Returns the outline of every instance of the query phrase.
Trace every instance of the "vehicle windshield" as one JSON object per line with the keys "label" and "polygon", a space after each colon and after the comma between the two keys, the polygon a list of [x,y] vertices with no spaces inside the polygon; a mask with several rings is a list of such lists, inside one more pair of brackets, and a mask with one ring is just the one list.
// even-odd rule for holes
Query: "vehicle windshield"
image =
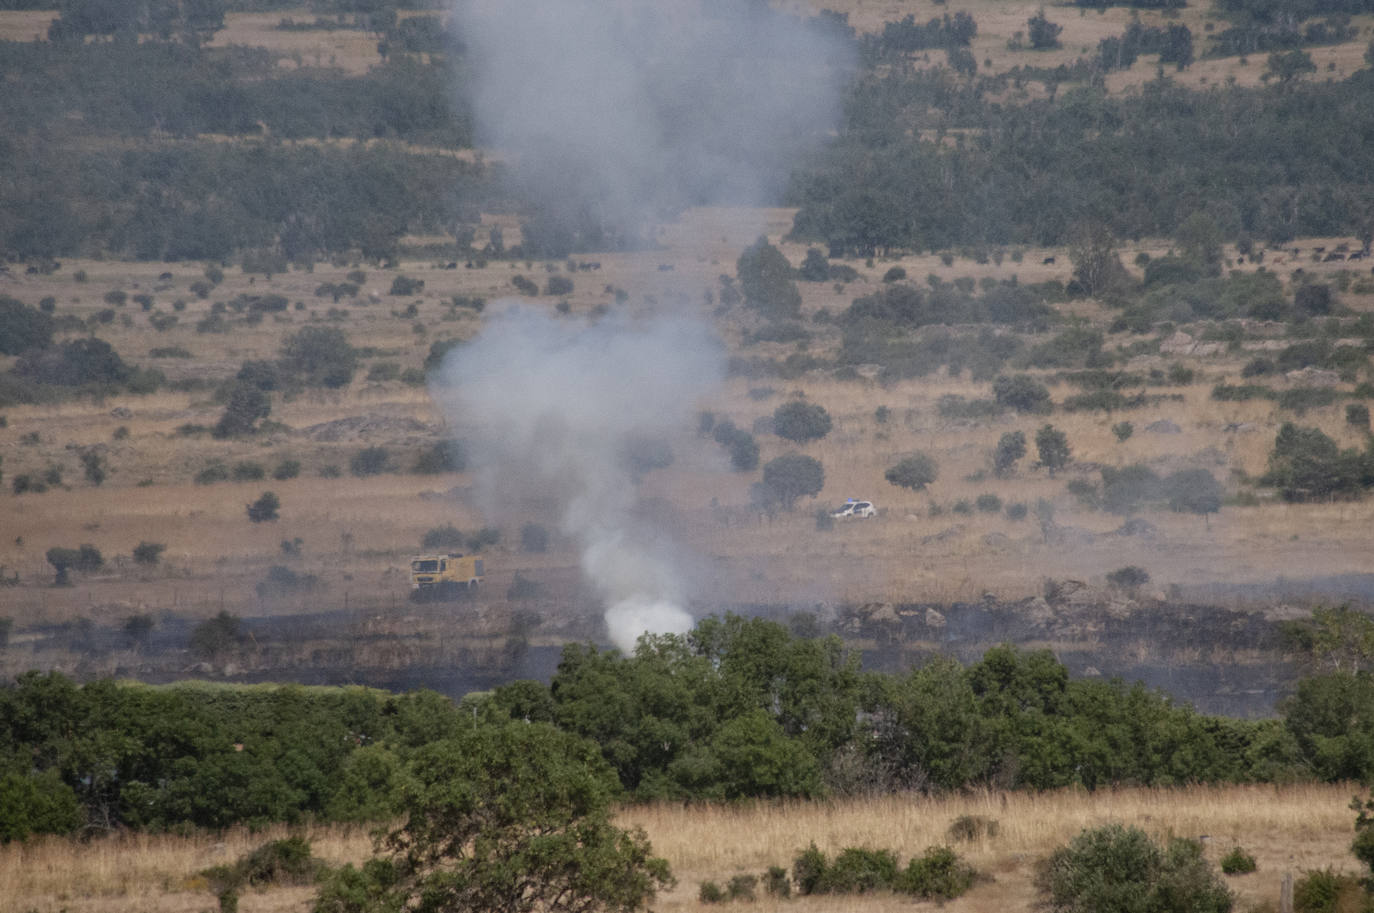
{"label": "vehicle windshield", "polygon": [[439,567],[439,563],[437,559],[412,560],[412,571],[418,573],[434,573],[438,571]]}

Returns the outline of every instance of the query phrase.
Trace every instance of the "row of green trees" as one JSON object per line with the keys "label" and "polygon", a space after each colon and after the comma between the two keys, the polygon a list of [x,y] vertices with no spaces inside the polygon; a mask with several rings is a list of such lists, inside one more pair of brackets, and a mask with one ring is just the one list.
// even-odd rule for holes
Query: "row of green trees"
{"label": "row of green trees", "polygon": [[487,169],[444,155],[411,153],[390,146],[341,148],[324,146],[246,145],[202,141],[133,143],[115,155],[56,134],[0,137],[0,157],[9,161],[14,179],[0,184],[0,257],[27,259],[102,251],[132,259],[221,261],[243,249],[270,249],[287,260],[309,260],[331,253],[359,252],[369,260],[394,256],[400,236],[408,230],[451,231],[461,222],[475,222],[480,201],[492,195]]}
{"label": "row of green trees", "polygon": [[521,681],[455,703],[429,692],[399,696],[362,689],[121,685],[106,681],[79,686],[58,674],[27,673],[0,694],[0,833],[14,839],[30,833],[123,827],[154,829],[302,820],[377,821],[397,813],[406,795],[404,770],[437,742],[510,720],[539,724],[582,742],[613,771],[618,790],[635,799],[732,799],[840,794],[903,789],[947,790],[982,785],[1010,788],[1369,778],[1374,771],[1374,679],[1357,664],[1303,679],[1278,719],[1247,721],[1205,716],[1136,684],[1075,680],[1049,652],[996,647],[971,667],[940,659],[901,675],[863,673],[856,655],[835,638],[800,637],[775,622],[728,616],[703,619],[688,636],[645,637],[632,657],[583,645],[568,645],[550,685]]}
{"label": "row of green trees", "polygon": [[[921,70],[877,70],[859,79],[850,97],[845,128],[823,159],[795,176],[788,200],[799,207],[793,235],[827,243],[832,252],[870,256],[889,249],[938,249],[963,245],[1064,244],[1084,222],[1098,221],[1119,237],[1169,236],[1203,201],[1225,237],[1247,236],[1269,240],[1366,233],[1374,213],[1374,194],[1365,178],[1374,163],[1360,138],[1374,118],[1361,100],[1369,93],[1374,70],[1362,69],[1345,80],[1250,89],[1227,87],[1192,90],[1162,79],[1149,83],[1137,94],[1113,98],[1100,85],[1077,88],[1048,101],[1009,106],[991,102],[988,90],[1008,88],[1005,76],[967,85],[945,69]],[[1314,147],[1351,150],[1340,156],[1313,155]]]}
{"label": "row of green trees", "polygon": [[360,75],[319,67],[278,68],[276,55],[256,47],[198,49],[169,41],[56,44],[0,41],[0,72],[12,89],[0,97],[0,122],[11,135],[68,123],[79,116],[82,130],[106,136],[138,137],[156,131],[159,135],[194,136],[203,133],[257,136],[265,134],[284,139],[322,138],[393,139],[455,147],[472,145],[471,121],[453,87],[461,80],[453,64],[397,57]]}

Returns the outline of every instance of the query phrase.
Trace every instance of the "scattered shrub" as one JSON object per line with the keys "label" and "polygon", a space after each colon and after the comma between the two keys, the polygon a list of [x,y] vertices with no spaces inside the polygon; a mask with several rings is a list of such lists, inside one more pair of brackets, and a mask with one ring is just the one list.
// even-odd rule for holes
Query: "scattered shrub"
{"label": "scattered shrub", "polygon": [[193,479],[196,484],[206,485],[218,482],[227,481],[230,477],[229,469],[221,462],[215,461],[196,474]]}
{"label": "scattered shrub", "polygon": [[238,482],[247,481],[259,481],[265,477],[265,469],[261,464],[251,461],[242,461],[233,466],[232,473],[233,480]]}
{"label": "scattered shrub", "polygon": [[1356,875],[1336,872],[1329,868],[1322,870],[1309,870],[1294,883],[1294,913],[1343,913],[1348,910],[1363,913],[1369,909],[1369,899],[1361,880]]}
{"label": "scattered shrub", "polygon": [[820,893],[862,893],[891,887],[897,878],[898,866],[895,854],[891,850],[850,847],[842,850],[826,869]]}
{"label": "scattered shrub", "polygon": [[389,291],[390,296],[409,296],[418,294],[423,291],[426,283],[422,280],[416,280],[399,274],[393,279]]}
{"label": "scattered shrub", "polygon": [[159,562],[161,553],[165,550],[166,544],[142,541],[133,549],[132,558],[136,563],[149,566],[155,565]]}
{"label": "scattered shrub", "polygon": [[754,901],[756,897],[756,889],[758,881],[758,877],[752,874],[744,873],[732,877],[729,883],[727,891],[729,899],[733,901]]}
{"label": "scattered shrub", "polygon": [[927,849],[921,857],[911,860],[906,868],[894,880],[893,886],[896,890],[922,899],[943,901],[953,899],[967,892],[974,883],[977,873],[971,866],[963,862],[950,847],[936,846]]}
{"label": "scattered shrub", "polygon": [[1220,859],[1220,867],[1222,872],[1227,875],[1247,874],[1257,871],[1256,858],[1239,846],[1235,846],[1225,855]]}
{"label": "scattered shrub", "polygon": [[254,523],[273,521],[279,519],[278,513],[280,506],[279,498],[272,491],[266,491],[257,500],[246,506],[247,517]]}
{"label": "scattered shrub", "polygon": [[315,575],[297,573],[286,566],[274,565],[269,570],[265,578],[254,587],[259,599],[308,591],[315,588],[319,583]]}
{"label": "scattered shrub", "polygon": [[797,443],[803,443],[824,438],[832,428],[832,420],[827,411],[820,405],[810,404],[800,400],[793,400],[778,407],[773,414],[773,422],[774,432],[779,436]]}
{"label": "scattered shrub", "polygon": [[390,461],[390,453],[385,447],[375,446],[363,449],[354,455],[350,461],[350,470],[353,475],[360,477],[371,476],[387,472]]}
{"label": "scattered shrub", "polygon": [[1133,424],[1127,420],[1113,425],[1111,429],[1118,442],[1123,443],[1133,435],[1135,429]]}
{"label": "scattered shrub", "polygon": [[1006,506],[1006,515],[1009,520],[1018,521],[1025,519],[1028,513],[1028,506],[1023,502],[1014,502]]}
{"label": "scattered shrub", "polygon": [[791,896],[791,880],[786,869],[781,866],[770,866],[764,876],[764,884],[766,893],[770,896],[787,899]]}
{"label": "scattered shrub", "polygon": [[714,881],[705,881],[700,884],[698,894],[699,901],[703,903],[720,903],[725,901],[726,897],[725,891]]}
{"label": "scattered shrub", "polygon": [[1003,504],[1002,499],[994,493],[983,493],[976,498],[975,505],[980,512],[991,513],[996,513],[1001,511]]}
{"label": "scattered shrub", "polygon": [[1000,829],[998,820],[979,815],[960,815],[950,824],[947,833],[951,840],[960,841],[972,841],[981,839],[985,837],[996,837]]}
{"label": "scattered shrub", "polygon": [[451,524],[445,525],[429,529],[423,536],[421,542],[422,548],[428,551],[441,551],[449,549],[459,549],[463,546],[464,538],[463,533]]}
{"label": "scattered shrub", "polygon": [[1150,578],[1148,572],[1140,567],[1132,565],[1123,567],[1106,574],[1106,580],[1111,586],[1125,590],[1132,590],[1148,583]]}
{"label": "scattered shrub", "polygon": [[1137,828],[1113,824],[1081,832],[1069,845],[1057,849],[1039,867],[1036,883],[1049,908],[1057,913],[1132,913],[1141,909],[1163,913],[1229,913],[1234,898],[1202,855],[1200,843],[1177,838],[1162,848]]}
{"label": "scattered shrub", "polygon": [[299,476],[301,469],[301,465],[299,461],[294,459],[284,459],[274,469],[272,473],[273,478],[280,481],[293,479]]}
{"label": "scattered shrub", "polygon": [[450,472],[461,472],[467,469],[467,455],[462,445],[455,441],[444,440],[436,442],[420,451],[417,455],[411,469],[412,473],[429,475]]}

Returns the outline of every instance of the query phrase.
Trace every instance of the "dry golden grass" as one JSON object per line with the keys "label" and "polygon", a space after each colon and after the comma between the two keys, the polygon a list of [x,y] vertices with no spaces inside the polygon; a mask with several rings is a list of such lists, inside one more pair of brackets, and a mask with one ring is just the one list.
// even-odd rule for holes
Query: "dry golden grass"
{"label": "dry golden grass", "polygon": [[[941,419],[935,408],[941,395],[988,396],[988,385],[939,373],[889,386],[810,375],[794,380],[731,380],[703,407],[748,427],[795,394],[829,409],[836,427],[827,439],[799,448],[769,435],[758,436],[764,460],[797,448],[822,460],[828,477],[818,502],[803,501],[796,514],[765,524],[746,509],[750,476],[727,472],[720,448],[686,430],[674,444],[678,464],[645,480],[644,496],[665,499],[676,510],[674,530],[696,557],[699,598],[707,602],[935,601],[1035,594],[1045,575],[1095,579],[1124,564],[1145,565],[1158,585],[1263,580],[1365,571],[1371,508],[1365,503],[1226,508],[1207,525],[1194,517],[1149,513],[1162,535],[1150,542],[1102,535],[1089,547],[1045,543],[1035,521],[949,513],[952,504],[990,492],[1010,502],[1053,501],[1058,523],[1100,534],[1117,528],[1120,518],[1083,510],[1063,491],[1066,478],[1097,475],[1094,466],[1145,462],[1162,472],[1203,464],[1224,479],[1231,470],[1261,473],[1280,422],[1293,418],[1268,402],[1218,403],[1209,398],[1213,383],[1237,380],[1248,353],[1182,359],[1200,373],[1193,386],[1169,389],[1186,399],[1119,414],[1058,412],[1047,419],[1068,434],[1078,466],[1055,478],[1033,468],[1034,448],[1010,479],[991,478],[989,453],[1005,430],[1035,431],[1046,418],[1010,416],[979,423]],[[336,606],[344,595],[383,607],[405,594],[403,564],[426,529],[448,522],[471,529],[484,523],[469,475],[350,478],[347,460],[363,446],[389,446],[403,466],[422,437],[444,434],[444,419],[425,391],[359,379],[348,391],[313,391],[274,403],[272,418],[294,430],[231,443],[175,434],[183,423],[213,424],[222,408],[207,394],[170,393],[7,409],[0,445],[8,477],[60,465],[71,490],[12,497],[0,549],[0,565],[19,571],[28,585],[6,592],[6,613],[22,625],[81,617],[116,620],[138,610],[210,614],[222,607],[254,614]],[[286,334],[320,319],[379,351],[376,360],[418,368],[434,339],[472,336],[482,319],[464,310],[445,320],[453,294],[501,298],[517,273],[545,282],[544,264],[493,263],[484,269],[439,269],[434,262],[403,262],[395,272],[371,269],[355,303],[315,297],[319,284],[343,281],[351,268],[328,266],[256,278],[231,268],[207,301],[188,293],[201,267],[72,260],[52,276],[14,276],[6,291],[26,301],[54,294],[61,312],[88,319],[108,307],[102,296],[112,288],[152,294],[157,311],[186,300],[179,325],[157,333],[132,302],[99,330],[122,354],[178,377],[228,378],[245,358],[271,359]],[[631,310],[705,309],[705,295],[759,232],[777,240],[791,222],[792,210],[693,209],[660,232],[660,250],[598,255],[602,270],[577,273],[570,306],[579,314],[614,301],[606,286],[626,289]],[[1064,250],[1024,249],[984,264],[916,254],[857,266],[862,278],[837,290],[831,283],[803,283],[804,312],[839,312],[856,297],[877,290],[888,267],[902,265],[910,277],[1066,279],[1070,268]],[[167,543],[164,567],[150,571],[122,562],[67,591],[47,588],[46,549],[92,542],[109,557],[128,554],[141,540]],[[252,587],[280,557],[279,542],[297,537],[305,540],[304,570],[324,578],[326,589],[296,603],[259,604]],[[202,334],[193,328],[216,300],[271,292],[305,305],[227,334]],[[215,460],[259,462],[269,471],[284,458],[302,462],[301,479],[194,486],[191,477]],[[316,424],[356,416],[420,421],[430,432],[320,441],[303,432]],[[940,464],[940,479],[924,494],[894,488],[882,478],[888,466],[916,450],[929,452]],[[492,555],[498,595],[515,570],[562,572],[578,562],[567,547],[537,559],[505,548]],[[876,499],[884,517],[815,532],[813,508],[852,496]],[[111,475],[99,490],[84,484],[75,447],[104,445]],[[269,488],[284,501],[277,524],[249,524],[243,506]],[[1348,446],[1360,445],[1337,405],[1304,416]],[[424,292],[403,298],[387,294],[396,273],[426,280]],[[501,517],[509,537],[526,520],[553,525],[554,518],[516,510]],[[834,349],[838,331],[812,322],[817,354]],[[1100,325],[1111,315],[1094,303],[1065,308]],[[192,359],[147,358],[150,349],[176,345],[192,352]],[[1166,417],[1182,427],[1179,434],[1146,434],[1144,425]],[[742,324],[732,317],[716,322],[725,339],[739,340]],[[1124,445],[1109,430],[1124,418],[1139,429]],[[770,343],[747,350],[782,358],[793,348]],[[1308,271],[1334,276],[1338,266],[1300,260]],[[1369,310],[1374,296],[1351,294],[1342,302]],[[788,258],[800,262],[806,245],[783,243]],[[328,464],[344,470],[343,480],[318,477]],[[1146,241],[1137,247],[1158,255],[1167,244]],[[884,425],[873,417],[880,404],[892,411]]]}
{"label": "dry golden grass", "polygon": [[[848,801],[689,807],[666,805],[624,808],[617,823],[645,828],[656,852],[669,860],[679,884],[654,903],[659,911],[698,911],[697,888],[702,880],[724,881],[738,873],[759,873],[771,865],[786,865],[811,841],[828,853],[856,845],[894,849],[903,860],[947,841],[947,828],[958,815],[980,815],[998,820],[998,836],[956,845],[961,855],[994,878],[945,908],[955,912],[1030,908],[1034,899],[1034,863],[1084,829],[1113,821],[1140,827],[1155,837],[1204,837],[1208,857],[1214,861],[1238,843],[1257,857],[1258,873],[1227,880],[1240,897],[1239,911],[1276,899],[1281,873],[1331,865],[1353,871],[1356,867],[1348,852],[1353,817],[1347,806],[1353,786],[1205,787],[1035,794],[991,792],[944,798],[898,796]],[[189,913],[213,907],[213,900],[195,873],[209,866],[231,861],[264,841],[287,836],[285,827],[253,834],[238,829],[221,836],[186,837],[127,835],[87,843],[52,839],[0,847],[0,880],[7,888],[0,910],[87,913]],[[367,831],[355,828],[306,828],[316,855],[334,864],[362,861],[372,849]],[[761,900],[758,909],[822,911],[911,909],[911,900],[881,896]],[[239,908],[246,911],[308,911],[310,889],[297,888],[245,893]]]}

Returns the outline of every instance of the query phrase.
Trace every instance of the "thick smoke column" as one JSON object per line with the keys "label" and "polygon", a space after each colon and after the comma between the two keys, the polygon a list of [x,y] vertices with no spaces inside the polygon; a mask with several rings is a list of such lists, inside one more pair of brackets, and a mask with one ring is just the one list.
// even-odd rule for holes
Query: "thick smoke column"
{"label": "thick smoke column", "polygon": [[[500,155],[547,236],[594,245],[642,243],[652,222],[685,206],[710,203],[740,206],[775,200],[795,154],[830,130],[839,109],[838,79],[848,50],[815,24],[773,11],[764,0],[458,0],[453,21],[465,49],[464,86],[480,142]],[[691,624],[672,548],[634,517],[635,479],[623,456],[635,438],[688,428],[693,409],[722,379],[723,351],[708,326],[689,317],[609,318],[594,323],[548,315],[522,306],[497,305],[477,338],[449,354],[437,395],[479,460],[483,494],[489,506],[536,491],[557,504],[564,530],[581,544],[583,571],[607,598],[607,625],[616,644],[629,651],[640,632],[685,632]],[[526,251],[552,251],[526,231]]]}
{"label": "thick smoke column", "polygon": [[582,544],[583,570],[608,600],[606,619],[614,643],[629,652],[640,632],[686,632],[693,620],[680,606],[684,594],[670,558],[655,549],[652,534],[639,528],[633,516],[635,484],[625,458],[626,446],[639,437],[673,433],[686,427],[697,401],[721,381],[724,352],[706,327],[695,321],[660,319],[638,323],[614,317],[595,322],[550,316],[524,305],[502,304],[479,338],[449,356],[436,396],[474,444],[483,488],[497,498],[550,492],[561,510],[563,530]]}

